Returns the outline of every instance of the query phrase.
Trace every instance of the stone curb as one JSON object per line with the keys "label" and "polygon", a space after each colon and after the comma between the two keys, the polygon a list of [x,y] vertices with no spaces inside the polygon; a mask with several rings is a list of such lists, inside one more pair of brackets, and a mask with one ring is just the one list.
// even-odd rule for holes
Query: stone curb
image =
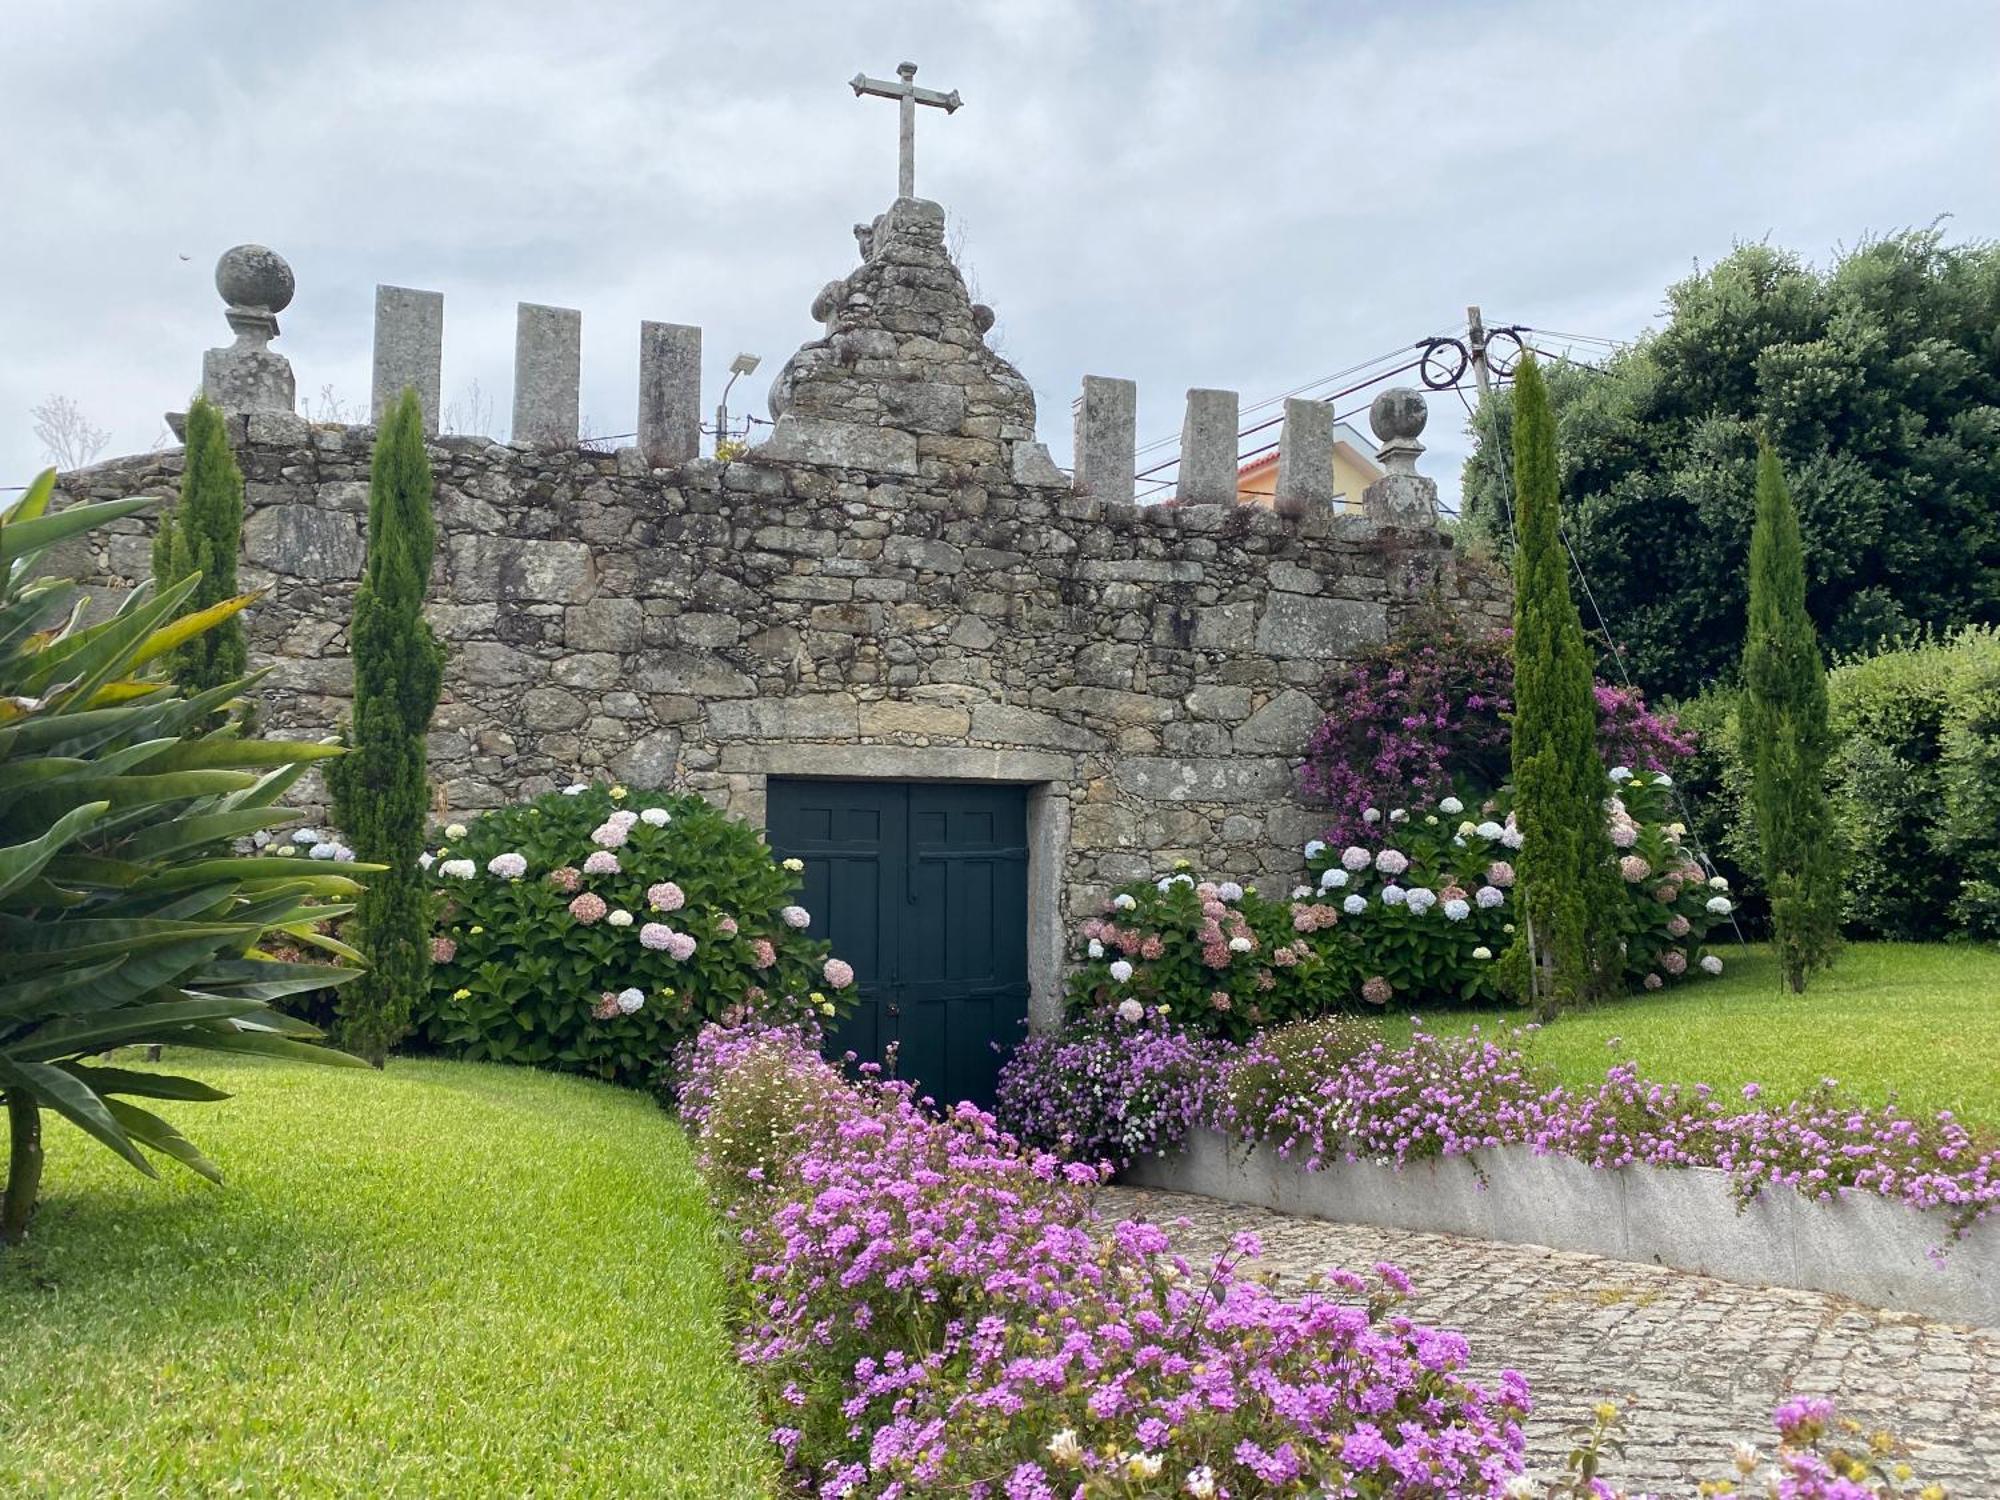
{"label": "stone curb", "polygon": [[1725,1173],[1715,1169],[1635,1166],[1605,1171],[1518,1145],[1394,1167],[1339,1159],[1309,1172],[1267,1144],[1249,1146],[1213,1130],[1195,1130],[1180,1151],[1135,1162],[1121,1179],[1135,1186],[1183,1192],[1331,1221],[1472,1237],[1658,1264],[1752,1286],[1779,1286],[1844,1295],[1868,1304],[1976,1326],[2000,1328],[2000,1228],[1989,1218],[1952,1242],[1946,1214],[1913,1210],[1875,1195],[1850,1191],[1833,1203],[1813,1203],[1786,1190],[1768,1191],[1739,1209]]}

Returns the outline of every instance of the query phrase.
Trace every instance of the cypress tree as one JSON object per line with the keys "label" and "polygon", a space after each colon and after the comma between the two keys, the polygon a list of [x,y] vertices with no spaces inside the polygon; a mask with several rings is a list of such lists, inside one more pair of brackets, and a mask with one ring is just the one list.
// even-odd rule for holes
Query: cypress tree
{"label": "cypress tree", "polygon": [[1775,451],[1762,441],[1758,461],[1755,517],[1749,553],[1748,622],[1743,659],[1744,692],[1739,715],[1739,751],[1751,774],[1750,803],[1761,876],[1771,899],[1773,934],[1785,982],[1793,992],[1803,992],[1809,972],[1829,965],[1839,945],[1841,862],[1824,778],[1831,745],[1826,677],[1815,628],[1806,607],[1803,549],[1796,510]]}
{"label": "cypress tree", "polygon": [[1509,961],[1543,1016],[1604,993],[1617,972],[1613,921],[1623,902],[1605,833],[1606,776],[1597,751],[1592,659],[1569,586],[1567,560],[1561,537],[1553,419],[1543,378],[1532,358],[1522,358],[1515,377],[1513,434],[1516,520],[1514,637],[1515,705],[1511,749],[1516,818],[1523,835],[1518,874],[1523,920]]}
{"label": "cypress tree", "polygon": [[340,991],[338,1034],[344,1048],[380,1066],[404,1030],[417,993],[429,983],[428,904],[420,866],[428,804],[426,737],[440,691],[444,653],[422,613],[434,553],[433,488],[420,407],[414,391],[408,389],[380,428],[372,462],[366,570],[355,599],[349,639],[355,678],[347,754],[333,762],[329,776],[336,822],[360,860],[387,867],[369,878],[356,910],[359,945],[369,964],[363,975]]}
{"label": "cypress tree", "polygon": [[[187,417],[184,476],[178,503],[162,516],[153,543],[152,568],[156,587],[165,587],[198,572],[201,580],[179,613],[196,613],[237,595],[238,565],[244,509],[243,478],[228,444],[223,413],[204,396],[195,398]],[[246,675],[248,651],[239,614],[181,646],[173,656],[173,676],[184,695],[189,697]]]}

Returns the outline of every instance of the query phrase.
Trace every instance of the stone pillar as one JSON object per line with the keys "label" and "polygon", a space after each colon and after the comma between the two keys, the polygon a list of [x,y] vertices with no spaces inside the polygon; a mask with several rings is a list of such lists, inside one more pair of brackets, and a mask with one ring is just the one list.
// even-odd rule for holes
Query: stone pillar
{"label": "stone pillar", "polygon": [[516,441],[551,448],[575,447],[579,437],[579,412],[581,315],[579,310],[525,303],[518,304],[512,437]]}
{"label": "stone pillar", "polygon": [[1133,381],[1085,374],[1081,395],[1075,406],[1074,471],[1073,479],[1075,492],[1102,500],[1132,503],[1135,491],[1136,385]]}
{"label": "stone pillar", "polygon": [[1414,472],[1416,459],[1425,449],[1417,439],[1427,422],[1427,405],[1421,391],[1399,386],[1379,393],[1370,406],[1370,426],[1381,444],[1376,458],[1388,472],[1364,491],[1362,499],[1365,518],[1378,526],[1435,530],[1437,523],[1437,488],[1435,482]]}
{"label": "stone pillar", "polygon": [[405,388],[415,388],[422,410],[426,435],[436,435],[439,426],[443,319],[442,293],[378,284],[376,296],[371,413],[378,426]]}
{"label": "stone pillar", "polygon": [[647,321],[641,327],[638,445],[651,468],[670,467],[698,456],[700,439],[701,357],[701,331],[699,327]]}
{"label": "stone pillar", "polygon": [[1333,474],[1334,412],[1328,403],[1313,399],[1289,398],[1285,400],[1276,479],[1275,508],[1285,514],[1297,514],[1313,508],[1331,507],[1335,497]]}
{"label": "stone pillar", "polygon": [[201,392],[225,412],[274,411],[296,413],[295,379],[287,358],[267,347],[280,330],[276,315],[288,307],[296,289],[292,270],[281,256],[261,245],[247,244],[231,248],[218,259],[214,282],[226,305],[225,317],[236,337],[232,345],[204,352]]}
{"label": "stone pillar", "polygon": [[1238,394],[1233,391],[1196,388],[1188,390],[1175,497],[1186,504],[1234,504],[1237,498]]}

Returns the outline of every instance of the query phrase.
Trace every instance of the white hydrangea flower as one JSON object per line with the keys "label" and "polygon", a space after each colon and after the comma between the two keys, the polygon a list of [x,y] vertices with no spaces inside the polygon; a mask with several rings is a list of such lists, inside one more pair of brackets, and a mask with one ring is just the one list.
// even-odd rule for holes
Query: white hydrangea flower
{"label": "white hydrangea flower", "polygon": [[562,795],[573,796],[579,795],[588,790],[587,784],[581,783],[574,783],[562,789]]}
{"label": "white hydrangea flower", "polygon": [[1472,950],[1472,957],[1479,960],[1489,960],[1493,957],[1492,950],[1483,944]]}
{"label": "white hydrangea flower", "polygon": [[1302,884],[1294,887],[1291,893],[1291,900],[1302,901],[1307,899],[1313,894],[1311,886]]}
{"label": "white hydrangea flower", "polygon": [[355,850],[344,844],[337,844],[334,857],[336,862],[347,863],[354,862],[356,858]]}
{"label": "white hydrangea flower", "polygon": [[1121,1020],[1133,1025],[1143,1018],[1143,1007],[1137,999],[1127,997],[1117,1008],[1117,1013]]}
{"label": "white hydrangea flower", "polygon": [[309,858],[316,860],[332,860],[337,852],[339,846],[333,841],[323,840],[312,845],[309,851]]}
{"label": "white hydrangea flower", "polygon": [[1698,966],[1706,973],[1712,976],[1719,975],[1723,972],[1724,965],[1722,959],[1718,956],[1712,954],[1703,956]]}
{"label": "white hydrangea flower", "polygon": [[657,807],[649,807],[640,812],[639,816],[641,821],[652,827],[663,827],[670,821],[670,815],[665,809]]}
{"label": "white hydrangea flower", "polygon": [[1455,816],[1464,811],[1464,804],[1460,799],[1454,796],[1447,796],[1438,805],[1440,811],[1449,816]]}
{"label": "white hydrangea flower", "polygon": [[317,829],[300,829],[293,832],[291,839],[294,844],[309,846],[324,842],[323,835]]}
{"label": "white hydrangea flower", "polygon": [[527,867],[526,858],[517,852],[503,852],[488,860],[487,871],[497,877],[508,879],[517,879],[525,874]]}
{"label": "white hydrangea flower", "polygon": [[1116,909],[1126,911],[1134,909],[1136,905],[1136,899],[1128,893],[1120,893],[1114,899],[1113,904]]}
{"label": "white hydrangea flower", "polygon": [[1675,785],[1674,779],[1667,772],[1661,771],[1654,774],[1653,781],[1656,786],[1671,787]]}
{"label": "white hydrangea flower", "polygon": [[1405,809],[1398,808],[1390,811],[1388,820],[1393,824],[1398,824],[1407,821],[1409,815]]}
{"label": "white hydrangea flower", "polygon": [[1490,841],[1502,839],[1504,831],[1501,825],[1490,818],[1478,824],[1475,830],[1478,836]]}
{"label": "white hydrangea flower", "polygon": [[1341,867],[1331,867],[1322,873],[1319,883],[1321,890],[1339,889],[1347,886],[1351,878],[1348,871]]}
{"label": "white hydrangea flower", "polygon": [[452,878],[469,879],[476,874],[476,866],[471,859],[460,858],[443,861],[438,867],[441,875]]}
{"label": "white hydrangea flower", "polygon": [[1621,784],[1631,780],[1634,774],[1629,767],[1620,765],[1612,767],[1609,773],[1610,779]]}
{"label": "white hydrangea flower", "polygon": [[444,832],[447,839],[455,841],[466,837],[468,832],[466,825],[455,822],[446,827]]}
{"label": "white hydrangea flower", "polygon": [[1510,825],[1502,831],[1500,841],[1504,847],[1516,850],[1522,847],[1524,836],[1517,826]]}
{"label": "white hydrangea flower", "polygon": [[1409,891],[1406,898],[1406,904],[1413,914],[1422,915],[1437,904],[1438,898],[1435,892],[1427,888],[1418,887]]}
{"label": "white hydrangea flower", "polygon": [[1505,899],[1504,890],[1489,884],[1480,886],[1475,893],[1475,899],[1480,909],[1489,909],[1501,905]]}
{"label": "white hydrangea flower", "polygon": [[1706,909],[1712,914],[1720,916],[1731,914],[1733,908],[1732,903],[1725,897],[1719,895],[1709,899],[1706,904]]}
{"label": "white hydrangea flower", "polygon": [[1234,881],[1223,881],[1217,888],[1217,898],[1226,903],[1232,903],[1240,902],[1244,895],[1244,889],[1241,884]]}
{"label": "white hydrangea flower", "polygon": [[1246,936],[1238,936],[1230,939],[1227,946],[1231,952],[1240,954],[1250,952],[1254,945],[1252,939]]}
{"label": "white hydrangea flower", "polygon": [[1727,890],[1729,886],[1728,878],[1718,874],[1711,877],[1707,882],[1710,888],[1719,891]]}
{"label": "white hydrangea flower", "polygon": [[643,991],[635,987],[628,987],[617,994],[616,998],[618,1007],[621,1012],[628,1015],[636,1013],[644,1007],[645,999]]}
{"label": "white hydrangea flower", "polygon": [[1088,943],[1087,950],[1088,956],[1093,960],[1102,958],[1105,951],[1102,942],[1096,939],[1091,939]]}
{"label": "white hydrangea flower", "polygon": [[1383,815],[1380,809],[1372,806],[1364,809],[1362,816],[1364,823],[1372,825],[1380,822]]}
{"label": "white hydrangea flower", "polygon": [[1121,959],[1111,963],[1109,970],[1110,976],[1117,982],[1122,984],[1130,980],[1134,972],[1133,967],[1128,961]]}
{"label": "white hydrangea flower", "polygon": [[1304,857],[1309,860],[1317,858],[1326,851],[1326,844],[1322,840],[1314,839],[1307,842],[1304,848]]}
{"label": "white hydrangea flower", "polygon": [[633,914],[629,910],[615,909],[607,914],[605,921],[614,928],[626,928],[631,926],[634,920]]}
{"label": "white hydrangea flower", "polygon": [[1470,915],[1471,907],[1465,900],[1455,898],[1442,904],[1442,910],[1446,918],[1454,922],[1464,921]]}
{"label": "white hydrangea flower", "polygon": [[1389,906],[1398,906],[1405,903],[1408,893],[1401,886],[1391,883],[1384,886],[1380,894],[1380,898],[1383,904]]}
{"label": "white hydrangea flower", "polygon": [[251,844],[258,849],[262,849],[270,843],[272,835],[269,830],[259,828],[251,836]]}
{"label": "white hydrangea flower", "polygon": [[1348,871],[1358,872],[1368,867],[1373,862],[1369,851],[1359,846],[1349,846],[1342,852],[1341,863]]}
{"label": "white hydrangea flower", "polygon": [[1399,875],[1409,869],[1410,861],[1401,851],[1391,848],[1385,848],[1376,855],[1373,864],[1379,872],[1392,876]]}
{"label": "white hydrangea flower", "polygon": [[419,857],[418,862],[421,868],[427,871],[431,868],[435,861],[436,856],[428,851],[424,851]]}
{"label": "white hydrangea flower", "polygon": [[1342,906],[1344,911],[1351,916],[1363,914],[1367,909],[1368,905],[1366,898],[1357,893],[1347,895],[1343,901]]}

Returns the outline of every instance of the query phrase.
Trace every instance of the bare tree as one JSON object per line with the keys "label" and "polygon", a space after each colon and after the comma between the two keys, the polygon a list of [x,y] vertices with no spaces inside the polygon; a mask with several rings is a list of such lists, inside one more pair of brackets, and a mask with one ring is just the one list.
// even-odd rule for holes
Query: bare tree
{"label": "bare tree", "polygon": [[440,416],[440,430],[450,434],[495,437],[496,414],[494,398],[483,390],[476,376],[460,393],[444,406]]}
{"label": "bare tree", "polygon": [[330,424],[353,424],[357,419],[357,415],[350,412],[344,399],[337,392],[331,383],[323,384],[316,400],[309,399],[302,403],[304,413],[311,422]]}
{"label": "bare tree", "polygon": [[52,395],[30,410],[34,433],[49,460],[60,470],[69,471],[87,466],[101,453],[109,441],[109,432],[93,425],[73,400],[65,395]]}

